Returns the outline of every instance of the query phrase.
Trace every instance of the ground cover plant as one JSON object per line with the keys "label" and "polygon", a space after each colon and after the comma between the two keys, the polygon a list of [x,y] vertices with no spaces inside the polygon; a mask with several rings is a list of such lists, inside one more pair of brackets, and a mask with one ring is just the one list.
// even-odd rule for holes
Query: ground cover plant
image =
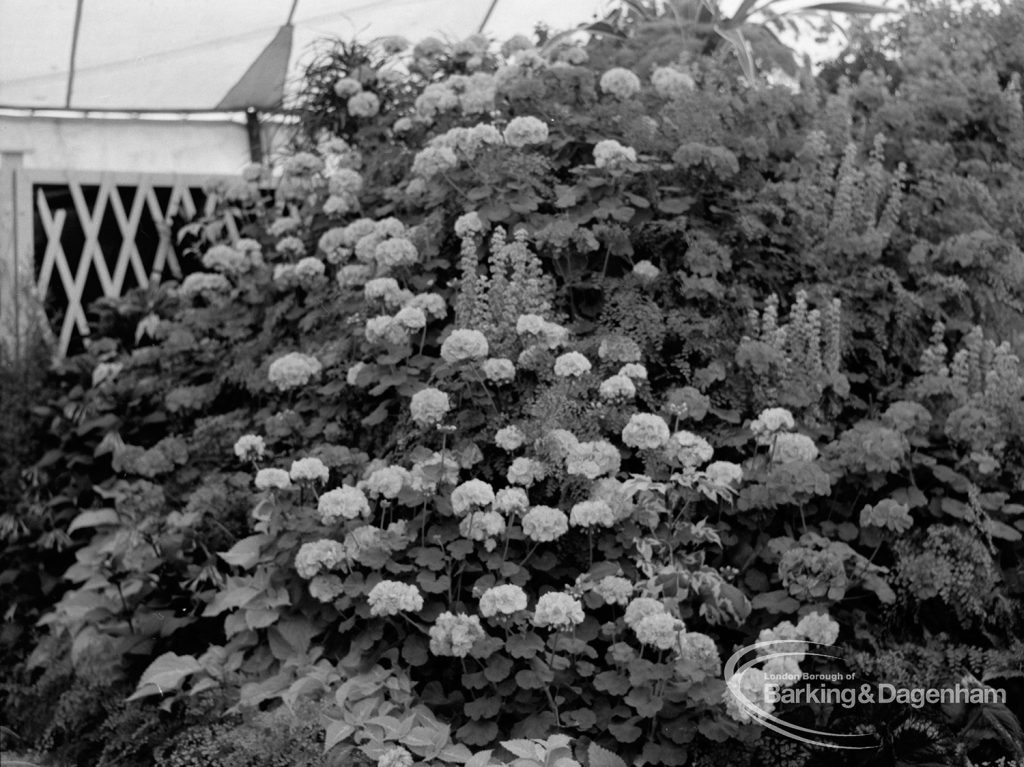
{"label": "ground cover plant", "polygon": [[[748,80],[730,49],[680,59],[678,46],[648,44],[662,21],[635,19],[625,39],[572,42],[391,40],[331,46],[309,70],[303,91],[303,137],[275,169],[256,167],[216,190],[222,209],[185,233],[199,240],[187,278],[99,306],[103,336],[60,370],[66,393],[42,411],[49,443],[23,496],[39,525],[6,532],[11,572],[61,544],[60,581],[24,662],[8,674],[1,692],[14,735],[78,764],[457,764],[620,765],[878,763],[881,759],[958,764],[1024,757],[1020,725],[1022,464],[1020,347],[1022,154],[1021,11],[918,7],[880,31],[861,31],[846,58],[796,86]],[[960,682],[1009,690],[1008,706],[841,708],[769,702],[763,675],[842,667],[869,679],[926,688]],[[806,727],[870,736],[880,750],[854,754],[818,751],[760,727],[729,690]],[[722,661],[756,640],[832,645],[845,662],[767,658],[741,675],[725,677]]]}

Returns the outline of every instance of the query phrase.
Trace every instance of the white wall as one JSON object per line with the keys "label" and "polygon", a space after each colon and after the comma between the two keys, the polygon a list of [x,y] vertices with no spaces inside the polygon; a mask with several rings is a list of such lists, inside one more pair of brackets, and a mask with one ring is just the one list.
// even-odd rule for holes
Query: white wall
{"label": "white wall", "polygon": [[23,165],[27,168],[148,172],[194,174],[236,174],[250,160],[246,128],[243,122],[199,120],[109,119],[42,116],[15,116],[0,114],[0,152],[23,152]]}

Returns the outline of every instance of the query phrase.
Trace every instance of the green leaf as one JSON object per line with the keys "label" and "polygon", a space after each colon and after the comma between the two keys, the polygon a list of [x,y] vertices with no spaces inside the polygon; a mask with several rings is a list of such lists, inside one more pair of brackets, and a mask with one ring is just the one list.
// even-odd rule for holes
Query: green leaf
{"label": "green leaf", "polygon": [[81,512],[69,525],[67,531],[69,534],[79,529],[90,528],[118,524],[120,520],[116,510],[112,508],[104,508]]}
{"label": "green leaf", "polygon": [[327,725],[325,734],[324,753],[330,751],[334,746],[351,737],[356,731],[355,727],[342,720],[334,720]]}
{"label": "green leaf", "polygon": [[636,741],[642,734],[642,730],[634,724],[639,719],[635,717],[622,722],[608,724],[608,730],[619,742],[626,743],[631,743]]}
{"label": "green leaf", "polygon": [[242,539],[236,543],[227,552],[219,552],[218,556],[231,565],[246,569],[254,567],[259,560],[260,551],[263,545],[273,540],[274,536],[266,534],[257,534]]}
{"label": "green leaf", "polygon": [[544,642],[538,635],[532,632],[514,635],[508,638],[506,642],[506,649],[513,658],[531,658],[544,649]]}
{"label": "green leaf", "polygon": [[622,758],[610,751],[599,746],[595,743],[591,742],[587,752],[588,758],[588,767],[627,767],[625,762]]}
{"label": "green leaf", "polygon": [[374,426],[384,422],[388,417],[388,403],[384,402],[379,405],[371,414],[363,418],[361,422],[363,426]]}
{"label": "green leaf", "polygon": [[194,657],[188,655],[180,656],[171,651],[160,656],[151,663],[143,673],[140,679],[135,693],[127,699],[132,700],[152,695],[161,695],[177,689],[185,678],[203,670],[202,667]]}
{"label": "green leaf", "polygon": [[889,8],[885,6],[866,3],[839,1],[841,2],[827,2],[812,4],[807,6],[803,6],[799,11],[818,11],[840,13],[859,15],[873,15],[887,13],[899,13],[898,9]]}
{"label": "green leaf", "polygon": [[716,27],[716,32],[730,44],[738,57],[743,72],[752,87],[755,83],[755,69],[753,59],[749,45],[742,33],[739,29],[724,29],[720,27]]}
{"label": "green leaf", "polygon": [[537,743],[531,740],[523,739],[516,739],[501,742],[501,746],[517,757],[525,759],[530,759],[542,761],[544,757],[544,749]]}

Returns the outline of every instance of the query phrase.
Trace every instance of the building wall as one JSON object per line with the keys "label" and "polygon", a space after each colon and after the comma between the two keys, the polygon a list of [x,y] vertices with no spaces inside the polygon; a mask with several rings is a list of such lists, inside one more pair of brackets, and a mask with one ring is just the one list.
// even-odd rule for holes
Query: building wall
{"label": "building wall", "polygon": [[11,116],[0,114],[0,153],[23,153],[23,167],[32,168],[201,174],[235,174],[249,161],[249,148],[245,123],[222,120],[95,119],[87,117]]}

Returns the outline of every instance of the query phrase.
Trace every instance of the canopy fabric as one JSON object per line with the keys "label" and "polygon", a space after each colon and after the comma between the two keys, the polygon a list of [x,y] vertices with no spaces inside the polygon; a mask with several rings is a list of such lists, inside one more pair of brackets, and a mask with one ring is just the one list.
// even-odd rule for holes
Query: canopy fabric
{"label": "canopy fabric", "polygon": [[298,0],[291,31],[286,26],[293,0],[81,0],[81,14],[69,105],[66,101],[76,12],[75,0],[0,0],[0,107],[140,111],[187,111],[234,107],[258,96],[252,85],[277,71],[287,46],[282,36],[293,35],[287,59],[287,83],[294,85],[318,38],[366,39],[399,34],[413,41],[431,35],[455,41],[480,31],[501,41],[516,33],[530,34],[538,21],[560,30],[591,19],[607,9],[609,0],[493,0],[466,0]]}

